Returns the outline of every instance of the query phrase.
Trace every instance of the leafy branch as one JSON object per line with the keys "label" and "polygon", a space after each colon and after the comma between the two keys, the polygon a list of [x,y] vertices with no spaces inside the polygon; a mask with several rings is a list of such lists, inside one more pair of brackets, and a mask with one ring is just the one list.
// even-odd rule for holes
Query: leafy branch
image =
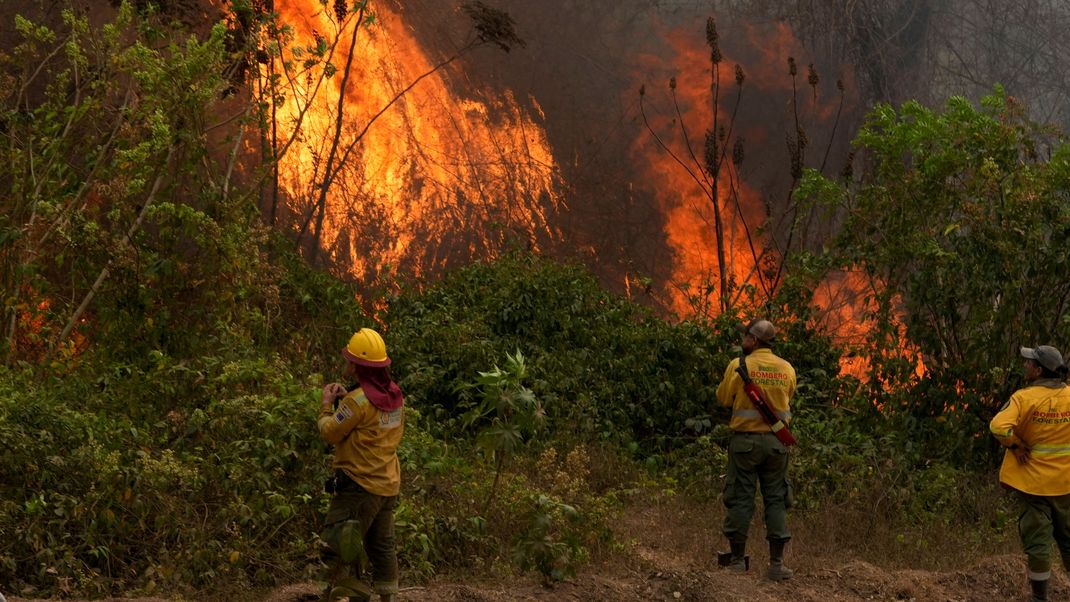
{"label": "leafy branch", "polygon": [[461,423],[466,431],[481,425],[477,437],[477,446],[495,459],[495,479],[480,514],[485,517],[496,495],[506,457],[519,450],[527,438],[535,434],[545,420],[546,415],[543,407],[532,391],[523,384],[528,375],[524,356],[518,349],[515,354],[506,354],[505,368],[494,367],[491,372],[480,372],[475,382],[461,387],[461,389],[477,389],[480,393],[480,402],[461,416]]}

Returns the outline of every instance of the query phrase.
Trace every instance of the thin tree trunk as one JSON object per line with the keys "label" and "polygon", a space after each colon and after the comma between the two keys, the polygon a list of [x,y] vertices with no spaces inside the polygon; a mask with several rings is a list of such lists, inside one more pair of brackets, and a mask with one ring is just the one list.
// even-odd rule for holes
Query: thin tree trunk
{"label": "thin tree trunk", "polygon": [[[263,114],[258,110],[257,115],[257,121],[261,154],[260,163],[263,166],[271,165],[274,171],[275,167],[271,161],[268,149],[268,138]],[[262,174],[258,174],[256,185],[257,189],[258,208],[263,219],[268,220],[268,225],[273,225],[268,216],[268,205],[265,192],[265,182]],[[257,89],[258,99],[261,104],[265,101],[265,79],[262,72],[262,67],[257,67]],[[274,57],[270,57],[273,64]],[[268,78],[270,81],[270,70]]]}
{"label": "thin tree trunk", "polygon": [[496,494],[504,464],[505,456],[504,452],[499,452],[496,462],[496,467],[495,478],[493,482],[491,491],[489,493],[487,498],[484,503],[481,513],[482,517],[486,518],[489,510]]}
{"label": "thin tree trunk", "polygon": [[[240,127],[233,146],[229,154],[227,169],[224,178],[221,195],[223,200],[228,198],[233,171],[236,163],[239,148],[243,139],[246,128],[246,124],[243,123]],[[249,111],[247,107],[246,112]]]}
{"label": "thin tree trunk", "polygon": [[[277,222],[277,211],[279,196],[279,169],[277,153],[278,136],[277,127],[277,106],[275,100],[274,88],[272,88],[271,111],[271,159],[272,171],[271,194],[270,226],[275,226]],[[272,56],[269,65],[269,81],[274,81],[275,57]]]}
{"label": "thin tree trunk", "polygon": [[271,97],[271,146],[265,148],[264,153],[269,155],[269,165],[271,165],[271,211],[268,222],[274,228],[278,213],[278,159],[277,155],[278,147],[278,107],[275,103],[275,57],[271,57],[271,61],[268,62],[268,81],[273,82],[270,89]]}
{"label": "thin tree trunk", "polygon": [[[346,93],[348,85],[355,47],[364,17],[366,4],[362,4],[361,8],[354,21],[353,31],[344,69],[342,81],[340,86],[336,111],[335,128],[330,150],[327,158],[323,181],[319,189],[316,202],[311,211],[317,215],[312,244],[310,263],[315,263],[318,252],[322,224],[325,212],[326,195],[332,181],[332,168],[339,146],[343,128]],[[307,219],[298,236],[299,243],[307,227]]]}
{"label": "thin tree trunk", "polygon": [[[729,300],[724,239],[724,229],[719,200],[720,153],[711,152],[713,164],[706,167],[711,171],[712,184],[711,195],[714,217],[718,266],[719,276],[719,304],[721,313],[726,313],[729,308]],[[713,128],[710,134],[711,138],[706,144],[714,146],[714,151],[716,151],[718,119],[719,111],[718,102],[719,98],[719,67],[718,63],[712,63],[711,86],[711,91],[713,118]],[[723,145],[727,141],[722,141]]]}

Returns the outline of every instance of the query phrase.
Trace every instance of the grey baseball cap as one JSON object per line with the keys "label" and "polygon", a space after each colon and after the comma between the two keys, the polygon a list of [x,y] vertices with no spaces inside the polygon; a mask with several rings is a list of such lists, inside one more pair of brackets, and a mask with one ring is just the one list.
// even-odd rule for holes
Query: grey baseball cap
{"label": "grey baseball cap", "polygon": [[775,341],[776,331],[775,327],[769,320],[759,319],[755,319],[745,325],[741,324],[739,330],[741,334],[750,334],[765,344],[771,344]]}
{"label": "grey baseball cap", "polygon": [[1043,367],[1055,373],[1064,366],[1064,360],[1060,351],[1052,346],[1042,345],[1034,348],[1021,347],[1020,352],[1023,358],[1036,360]]}

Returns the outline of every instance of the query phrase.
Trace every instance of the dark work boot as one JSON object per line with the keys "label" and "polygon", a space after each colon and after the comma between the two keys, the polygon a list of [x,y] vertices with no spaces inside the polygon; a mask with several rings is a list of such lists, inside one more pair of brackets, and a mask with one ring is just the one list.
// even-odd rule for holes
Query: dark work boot
{"label": "dark work boot", "polygon": [[745,553],[746,547],[746,541],[738,542],[730,541],[731,555],[731,562],[725,567],[730,571],[741,573],[745,572],[749,569]]}
{"label": "dark work boot", "polygon": [[788,579],[793,576],[793,571],[789,568],[783,565],[783,555],[786,542],[770,540],[769,544],[770,554],[770,563],[768,577],[770,580],[777,581]]}
{"label": "dark work boot", "polygon": [[1041,580],[1034,580],[1030,579],[1032,594],[1030,598],[1030,602],[1047,602],[1048,600],[1047,592],[1048,580],[1047,579]]}

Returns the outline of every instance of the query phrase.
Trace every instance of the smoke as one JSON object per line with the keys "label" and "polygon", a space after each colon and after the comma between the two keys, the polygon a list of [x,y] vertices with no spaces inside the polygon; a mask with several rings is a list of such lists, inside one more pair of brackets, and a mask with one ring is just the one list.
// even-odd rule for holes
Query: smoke
{"label": "smoke", "polygon": [[999,83],[1012,95],[1022,99],[1035,120],[1070,127],[1070,82],[1058,75],[1070,68],[1070,42],[1064,33],[1070,25],[1070,4],[1060,0],[1024,0],[1016,3],[1003,0],[834,0],[819,2],[806,0],[716,0],[715,11],[750,22],[781,22],[789,24],[804,44],[818,57],[842,60],[852,65],[858,84],[860,98],[865,106],[879,101],[899,104],[912,98],[931,106],[941,106],[947,97],[957,95],[977,101]]}

